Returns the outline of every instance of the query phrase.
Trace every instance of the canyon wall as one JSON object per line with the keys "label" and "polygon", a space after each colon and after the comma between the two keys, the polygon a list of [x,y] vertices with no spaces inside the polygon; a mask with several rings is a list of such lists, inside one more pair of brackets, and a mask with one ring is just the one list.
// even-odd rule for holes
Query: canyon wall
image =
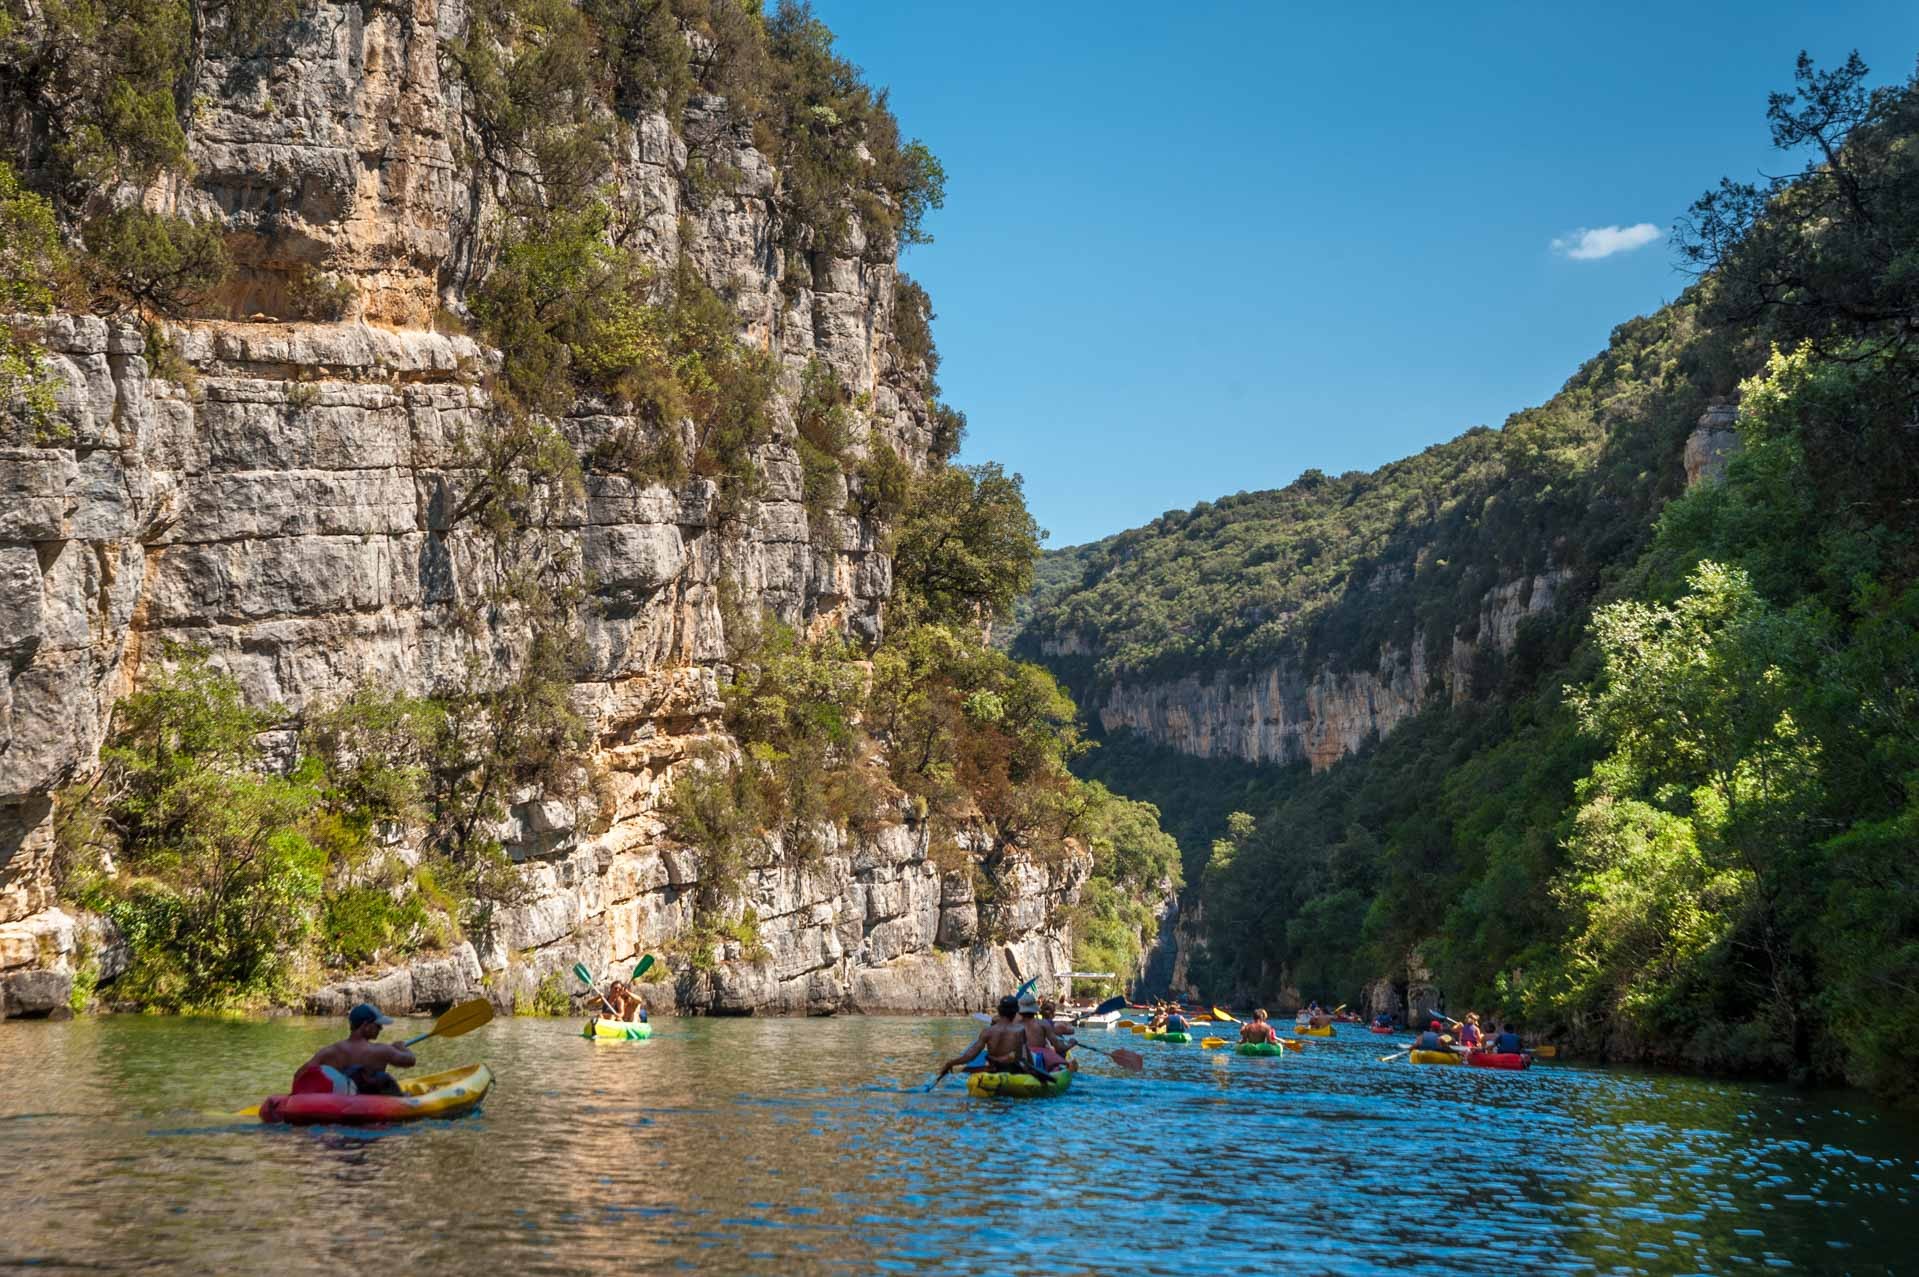
{"label": "canyon wall", "polygon": [[[204,648],[256,706],[281,706],[288,740],[301,713],[369,684],[425,696],[512,654],[512,634],[476,635],[461,621],[493,569],[484,537],[452,516],[476,482],[469,441],[483,429],[496,355],[459,322],[477,242],[494,231],[501,175],[479,164],[459,82],[444,69],[460,6],[415,0],[398,5],[316,4],[273,60],[201,66],[188,178],[146,193],[148,204],[220,220],[236,262],[213,317],[168,324],[164,379],[140,325],[84,314],[34,321],[58,385],[57,429],[44,444],[0,451],[0,1014],[40,1014],[60,1007],[82,959],[113,975],[114,939],[56,900],[52,794],[91,775],[115,705],[175,643]],[[879,529],[843,513],[808,519],[791,412],[803,367],[817,359],[863,400],[872,435],[923,468],[934,445],[925,372],[903,366],[891,342],[895,263],[853,235],[837,255],[781,247],[776,171],[717,100],[695,96],[678,122],[643,113],[623,128],[611,186],[635,248],[664,270],[685,259],[736,308],[744,338],[779,360],[775,439],[755,456],[763,491],[744,510],[727,507],[710,479],[668,488],[592,471],[539,532],[552,549],[575,556],[590,590],[580,618],[586,656],[571,698],[591,728],[597,784],[577,798],[518,793],[501,836],[532,886],[532,903],[507,909],[479,942],[314,994],[317,1010],[370,990],[391,1007],[440,1006],[483,987],[505,1005],[579,959],[598,970],[670,944],[686,927],[702,855],[664,839],[657,805],[699,747],[725,738],[718,687],[727,647],[723,593],[792,624],[878,637],[892,583]],[[928,860],[925,832],[905,809],[876,836],[799,867],[773,854],[751,870],[737,909],[756,918],[757,940],[681,964],[654,1002],[724,1011],[955,1010],[980,1005],[1018,979],[1068,968],[1064,913],[1087,869],[1076,852],[1047,865],[1014,863],[992,902],[976,901],[971,877]],[[578,454],[644,424],[584,401],[559,426]],[[318,270],[350,293],[339,320],[298,321],[300,288]]]}
{"label": "canyon wall", "polygon": [[[1473,668],[1482,648],[1502,654],[1512,650],[1521,621],[1551,609],[1570,574],[1560,569],[1552,569],[1496,588],[1485,596],[1473,637],[1451,634],[1445,647],[1447,659],[1435,669],[1427,661],[1428,643],[1419,634],[1408,651],[1383,646],[1373,670],[1307,669],[1289,661],[1246,674],[1222,674],[1208,680],[1192,674],[1167,682],[1116,681],[1095,707],[1105,730],[1128,729],[1161,744],[1201,757],[1284,764],[1304,760],[1317,772],[1389,733],[1436,698],[1456,704],[1472,696]],[[1085,645],[1069,643],[1047,655],[1085,651]]]}

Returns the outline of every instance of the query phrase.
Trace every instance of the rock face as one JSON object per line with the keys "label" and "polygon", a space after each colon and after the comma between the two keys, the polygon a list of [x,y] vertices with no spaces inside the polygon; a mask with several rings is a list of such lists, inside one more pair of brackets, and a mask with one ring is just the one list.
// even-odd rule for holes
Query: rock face
{"label": "rock face", "polygon": [[[57,443],[0,451],[0,990],[8,1015],[62,1006],[74,968],[100,960],[55,922],[50,795],[93,768],[114,707],[173,642],[203,646],[256,705],[282,705],[290,718],[368,683],[425,695],[458,677],[474,651],[457,618],[485,567],[476,535],[449,518],[474,481],[463,442],[483,428],[492,350],[432,326],[471,280],[476,232],[495,215],[494,179],[472,171],[460,86],[441,69],[459,6],[423,0],[373,7],[320,0],[283,57],[238,68],[209,57],[190,139],[192,181],[149,194],[152,202],[223,220],[238,267],[220,301],[230,318],[174,324],[171,337],[193,384],[155,377],[140,328],[91,316],[58,316],[40,325],[60,394]],[[801,369],[817,358],[860,396],[871,430],[917,468],[934,440],[923,374],[898,364],[891,342],[895,265],[860,242],[790,262],[777,232],[775,169],[716,100],[695,98],[676,128],[657,113],[630,122],[611,182],[631,227],[627,243],[665,269],[684,257],[737,307],[743,338],[774,354],[783,369],[775,442],[759,451],[763,493],[741,520],[703,479],[672,489],[599,473],[553,517],[544,535],[577,556],[594,591],[582,615],[588,665],[573,692],[609,782],[589,810],[524,794],[504,835],[534,888],[534,902],[503,915],[488,942],[314,995],[318,1009],[376,990],[382,1004],[438,1006],[485,983],[505,1003],[579,959],[598,969],[661,947],[684,931],[701,855],[665,846],[655,806],[694,748],[723,737],[716,667],[726,652],[721,587],[790,623],[881,633],[892,568],[874,527],[842,515],[808,521],[791,419]],[[760,867],[738,906],[756,917],[757,944],[726,951],[669,990],[678,1005],[725,1010],[949,1009],[977,1005],[1019,976],[1066,969],[1062,915],[1086,870],[1082,860],[1017,869],[992,907],[927,860],[917,833],[904,822],[807,868]],[[587,405],[559,424],[580,454],[638,424]],[[314,272],[349,287],[342,318],[299,320]],[[687,174],[695,157],[704,165],[697,200]]]}
{"label": "rock face", "polygon": [[[1452,635],[1448,660],[1436,669],[1429,666],[1425,638],[1417,637],[1408,653],[1384,646],[1373,671],[1306,670],[1288,662],[1248,674],[1203,681],[1196,675],[1159,683],[1116,682],[1097,709],[1106,730],[1129,729],[1162,744],[1198,756],[1280,763],[1306,760],[1316,772],[1386,735],[1437,698],[1456,704],[1471,696],[1474,665],[1483,647],[1502,654],[1513,648],[1521,621],[1552,608],[1570,573],[1550,567],[1543,572],[1498,586],[1483,598],[1474,636]],[[1067,655],[1077,639],[1048,646],[1047,655]]]}
{"label": "rock face", "polygon": [[1702,414],[1686,442],[1683,459],[1688,490],[1702,482],[1713,482],[1721,478],[1731,457],[1737,454],[1741,446],[1737,423],[1737,408],[1731,404],[1715,403]]}

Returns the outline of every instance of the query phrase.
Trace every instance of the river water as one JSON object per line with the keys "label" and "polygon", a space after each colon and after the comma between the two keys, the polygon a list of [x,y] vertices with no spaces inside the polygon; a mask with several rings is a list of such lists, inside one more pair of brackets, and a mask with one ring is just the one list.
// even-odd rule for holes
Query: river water
{"label": "river water", "polygon": [[294,1064],[340,1032],[336,1024],[115,1017],[0,1026],[0,1270],[187,1272],[581,1273],[652,1268],[713,1273],[1035,1273],[1382,1272],[1444,1263],[1502,1272],[1919,1271],[1919,1124],[1858,1097],[1549,1063],[1516,1074],[1378,1062],[1392,1042],[1343,1025],[1338,1039],[1281,1059],[1243,1058],[1095,1030],[1089,1043],[1136,1046],[1149,1062],[1140,1078],[1093,1057],[1067,1096],[1044,1101],[970,1100],[957,1078],[923,1094],[932,1066],[977,1027],[957,1019],[663,1020],[647,1043],[584,1042],[569,1021],[512,1019],[420,1048],[424,1069],[486,1060],[499,1080],[478,1114],[379,1131],[269,1127],[231,1112],[283,1087]]}

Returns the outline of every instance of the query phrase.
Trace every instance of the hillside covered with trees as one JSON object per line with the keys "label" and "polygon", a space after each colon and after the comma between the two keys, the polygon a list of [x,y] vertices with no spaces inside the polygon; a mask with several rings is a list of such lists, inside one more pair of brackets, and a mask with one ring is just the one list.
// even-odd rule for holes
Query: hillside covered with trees
{"label": "hillside covered with trees", "polygon": [[[1206,931],[1192,977],[1203,987],[1355,1001],[1363,984],[1423,963],[1451,1006],[1511,1016],[1595,1054],[1811,1080],[1848,1080],[1911,1098],[1910,1044],[1919,1031],[1919,422],[1919,80],[1873,88],[1858,57],[1827,71],[1802,58],[1792,87],[1770,100],[1771,136],[1794,171],[1757,184],[1726,181],[1696,201],[1676,238],[1696,280],[1672,306],[1628,322],[1549,402],[1370,474],[1306,475],[1285,490],[1237,495],[1050,558],[1015,650],[1040,655],[1092,706],[1115,681],[1224,676],[1279,657],[1333,669],[1368,668],[1385,644],[1470,642],[1485,592],[1550,564],[1570,574],[1556,608],[1525,621],[1506,652],[1479,645],[1469,698],[1440,699],[1373,747],[1322,772],[1196,760],[1130,736],[1106,739],[1078,765],[1119,792],[1158,803],[1182,847]],[[1686,488],[1681,450],[1702,410],[1734,398],[1743,448],[1718,479]]]}

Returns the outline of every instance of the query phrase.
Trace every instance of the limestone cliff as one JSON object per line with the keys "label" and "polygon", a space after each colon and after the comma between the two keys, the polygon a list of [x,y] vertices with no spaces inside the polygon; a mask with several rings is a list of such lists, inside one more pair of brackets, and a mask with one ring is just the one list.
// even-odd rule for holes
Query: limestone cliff
{"label": "limestone cliff", "polygon": [[1474,664],[1482,650],[1505,655],[1515,644],[1520,621],[1550,610],[1569,573],[1552,569],[1496,587],[1484,597],[1472,638],[1455,631],[1446,645],[1448,660],[1435,670],[1427,665],[1428,645],[1419,634],[1408,652],[1383,645],[1374,670],[1359,671],[1320,666],[1308,669],[1293,661],[1275,664],[1248,675],[1226,675],[1207,680],[1194,673],[1164,683],[1119,679],[1094,707],[1105,730],[1128,729],[1161,744],[1202,757],[1230,757],[1249,762],[1287,763],[1304,760],[1317,772],[1388,734],[1435,699],[1454,704],[1471,696]]}
{"label": "limestone cliff", "polygon": [[[51,794],[91,770],[118,699],[176,642],[204,647],[255,704],[284,706],[288,719],[370,682],[423,695],[459,673],[475,647],[457,621],[488,568],[475,532],[450,516],[474,481],[464,441],[479,429],[497,356],[455,321],[510,176],[488,165],[447,53],[466,17],[457,0],[368,5],[319,2],[291,27],[274,57],[199,64],[188,136],[190,172],[145,192],[147,204],[217,220],[236,263],[208,316],[165,325],[172,378],[158,376],[139,325],[81,313],[34,321],[57,385],[57,428],[43,444],[0,451],[0,1013],[38,1014],[63,1004],[80,945],[112,976],[114,949],[55,900]],[[745,512],[723,507],[710,478],[670,487],[592,471],[542,531],[581,564],[585,664],[572,691],[606,782],[577,799],[518,793],[503,837],[533,889],[532,903],[506,911],[478,942],[314,995],[327,1008],[365,987],[394,1007],[439,1005],[485,986],[504,1003],[578,959],[597,969],[667,945],[685,928],[702,855],[663,840],[658,801],[694,749],[724,736],[717,687],[727,648],[722,594],[796,624],[878,636],[891,586],[890,561],[874,523],[838,513],[808,517],[792,419],[802,368],[816,359],[862,400],[872,434],[919,468],[934,447],[926,374],[896,353],[894,249],[862,239],[796,252],[780,224],[781,176],[719,99],[695,93],[678,119],[644,110],[621,122],[610,183],[630,229],[626,246],[666,269],[685,259],[735,306],[743,338],[779,361],[775,438],[754,457],[763,486]],[[1079,858],[1009,869],[993,902],[928,858],[927,835],[903,812],[878,834],[802,867],[773,861],[751,868],[741,904],[759,917],[759,948],[731,947],[711,969],[684,967],[656,998],[711,1010],[962,1009],[1014,979],[1068,967],[1062,915],[1086,869]],[[585,400],[558,425],[579,455],[636,424]],[[345,299],[338,320],[299,320],[316,272]]]}

